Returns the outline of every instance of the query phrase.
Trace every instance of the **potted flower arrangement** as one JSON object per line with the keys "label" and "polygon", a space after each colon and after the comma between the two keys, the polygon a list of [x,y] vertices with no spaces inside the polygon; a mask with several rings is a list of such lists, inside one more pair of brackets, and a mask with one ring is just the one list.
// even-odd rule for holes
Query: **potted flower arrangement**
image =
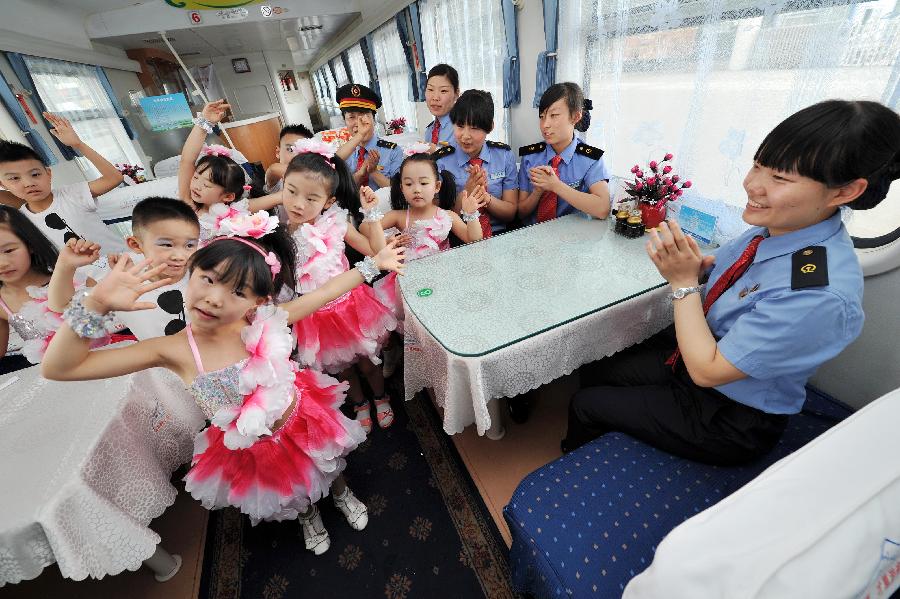
{"label": "potted flower arrangement", "polygon": [[123,175],[127,184],[130,185],[135,185],[141,183],[146,182],[146,178],[144,174],[144,168],[138,165],[124,164],[115,164],[115,166]]}
{"label": "potted flower arrangement", "polygon": [[387,124],[387,129],[389,130],[394,134],[402,134],[406,126],[406,121],[405,117],[400,117],[390,120]]}
{"label": "potted flower arrangement", "polygon": [[673,157],[672,153],[666,153],[660,162],[650,160],[648,172],[644,172],[638,164],[631,168],[631,172],[635,177],[634,182],[625,182],[626,193],[637,200],[641,211],[642,220],[646,229],[656,228],[666,217],[666,203],[677,200],[683,193],[683,189],[690,188],[692,184],[690,180],[682,182],[679,176],[672,173],[672,166],[664,163],[672,161]]}

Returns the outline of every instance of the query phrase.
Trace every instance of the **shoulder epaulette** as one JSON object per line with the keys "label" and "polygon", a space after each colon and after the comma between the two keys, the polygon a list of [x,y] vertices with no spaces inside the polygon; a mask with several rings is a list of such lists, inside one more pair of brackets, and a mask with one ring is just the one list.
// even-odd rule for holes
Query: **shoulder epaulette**
{"label": "shoulder epaulette", "polygon": [[450,145],[446,145],[440,147],[431,154],[431,157],[435,160],[451,155],[455,152],[455,148]]}
{"label": "shoulder epaulette", "polygon": [[389,149],[393,149],[397,147],[397,144],[393,142],[387,140],[381,139],[379,139],[376,145],[379,147],[381,147]]}
{"label": "shoulder epaulette", "polygon": [[488,147],[497,148],[505,150],[511,150],[511,147],[507,144],[500,142],[488,140],[487,139],[486,143]]}
{"label": "shoulder epaulette", "polygon": [[532,144],[527,146],[523,146],[519,148],[519,156],[523,156],[541,152],[546,149],[546,142],[538,142],[540,143]]}
{"label": "shoulder epaulette", "polygon": [[825,286],[829,285],[827,262],[827,248],[823,246],[810,246],[792,254],[791,290]]}
{"label": "shoulder epaulette", "polygon": [[604,151],[598,148],[589,145],[584,143],[578,143],[576,146],[575,153],[581,155],[586,156],[595,160],[599,159],[604,153]]}

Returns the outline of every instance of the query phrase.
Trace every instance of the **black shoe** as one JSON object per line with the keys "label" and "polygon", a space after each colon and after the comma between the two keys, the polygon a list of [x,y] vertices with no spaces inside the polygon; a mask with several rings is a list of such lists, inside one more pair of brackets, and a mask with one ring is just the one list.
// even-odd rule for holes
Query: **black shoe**
{"label": "black shoe", "polygon": [[530,394],[527,394],[507,399],[507,406],[510,417],[513,422],[520,424],[527,422],[530,413],[531,403],[531,399]]}

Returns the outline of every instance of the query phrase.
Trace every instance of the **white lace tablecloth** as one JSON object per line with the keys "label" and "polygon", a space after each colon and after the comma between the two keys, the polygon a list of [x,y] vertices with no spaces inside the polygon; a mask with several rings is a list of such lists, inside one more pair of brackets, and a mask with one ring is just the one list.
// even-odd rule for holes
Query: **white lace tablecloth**
{"label": "white lace tablecloth", "polygon": [[[37,366],[0,377],[0,479],[3,489],[0,516],[0,585],[33,579],[55,561],[64,577],[79,580],[138,569],[154,552],[161,539],[147,524],[174,502],[176,490],[170,483],[171,472],[191,458],[193,435],[205,421],[180,379],[168,371],[156,369],[113,379],[84,382],[54,382],[41,378]],[[18,376],[10,386],[1,386]]]}
{"label": "white lace tablecloth", "polygon": [[612,355],[661,331],[673,321],[667,287],[645,253],[642,240],[629,240],[614,234],[603,221],[588,221],[579,217],[564,217],[538,226],[530,227],[409,263],[406,276],[400,279],[406,313],[404,364],[406,400],[412,399],[419,390],[430,386],[444,412],[444,431],[455,435],[474,422],[480,435],[492,426],[487,403],[494,399],[519,395],[569,373],[584,364]]}

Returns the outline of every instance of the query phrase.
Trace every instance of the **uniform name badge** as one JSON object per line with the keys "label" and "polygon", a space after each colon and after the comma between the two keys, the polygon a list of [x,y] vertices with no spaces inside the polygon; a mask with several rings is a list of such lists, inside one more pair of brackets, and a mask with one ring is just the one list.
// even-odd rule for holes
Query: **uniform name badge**
{"label": "uniform name badge", "polygon": [[579,189],[581,188],[583,183],[583,178],[582,180],[578,180],[577,182],[566,184],[570,187],[574,189]]}
{"label": "uniform name badge", "polygon": [[489,177],[490,180],[495,180],[502,179],[506,176],[506,172],[496,172],[490,174]]}

